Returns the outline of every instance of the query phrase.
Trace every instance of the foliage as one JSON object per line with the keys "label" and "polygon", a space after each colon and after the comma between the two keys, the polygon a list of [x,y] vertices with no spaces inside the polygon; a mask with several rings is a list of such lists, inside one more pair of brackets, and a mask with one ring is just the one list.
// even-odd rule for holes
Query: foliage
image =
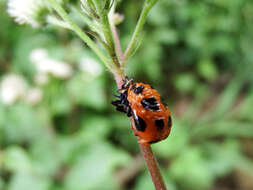
{"label": "foliage", "polygon": [[[56,27],[46,26],[43,31],[25,26],[17,26],[6,13],[6,1],[0,1],[0,9],[3,14],[0,15],[0,68],[1,82],[8,74],[15,74],[22,77],[25,82],[24,94],[8,105],[1,99],[0,110],[0,189],[20,190],[25,189],[52,190],[69,189],[77,190],[106,189],[152,189],[150,178],[142,168],[124,181],[123,185],[119,183],[118,172],[127,170],[134,161],[138,153],[138,146],[130,128],[128,119],[121,114],[114,111],[110,103],[117,89],[108,71],[91,51],[74,35]],[[173,127],[171,135],[168,139],[152,146],[160,162],[168,189],[208,189],[215,185],[216,181],[237,171],[242,171],[252,175],[253,167],[252,159],[245,154],[247,147],[244,141],[250,141],[252,148],[253,125],[252,110],[253,103],[252,82],[253,61],[252,32],[253,5],[250,0],[180,1],[171,0],[167,1],[159,1],[149,15],[143,34],[138,40],[140,44],[135,56],[131,57],[127,70],[130,77],[150,83],[161,92],[172,111],[173,117]],[[65,63],[71,67],[71,74],[66,77],[57,77],[52,72],[48,73],[47,80],[43,82],[43,77],[31,58],[32,52],[43,49],[48,53],[48,59]],[[124,15],[125,21],[118,26],[124,50],[129,41],[142,5],[133,0],[121,1],[117,10]],[[28,93],[34,88],[41,89],[42,97],[34,100]],[[85,31],[86,27],[73,11],[72,16]],[[85,57],[90,62],[94,62],[93,66],[82,66]],[[68,1],[68,3],[79,5],[77,1]],[[103,71],[94,70],[94,64]]]}

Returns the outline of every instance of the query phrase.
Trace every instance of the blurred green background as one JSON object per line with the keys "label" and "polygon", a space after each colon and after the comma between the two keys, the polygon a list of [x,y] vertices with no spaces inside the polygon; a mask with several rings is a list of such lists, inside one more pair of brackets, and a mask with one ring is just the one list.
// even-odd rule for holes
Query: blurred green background
{"label": "blurred green background", "polygon": [[[116,86],[111,75],[92,52],[74,35],[69,32],[52,27],[46,27],[42,29],[34,29],[29,26],[18,26],[7,14],[5,0],[0,2],[0,96],[0,190],[104,190],[121,189],[144,190],[154,189],[150,177],[143,161],[135,138],[130,129],[130,122],[126,116],[115,111],[110,102],[116,92]],[[130,61],[126,73],[135,80],[151,84],[160,92],[171,109],[173,118],[173,128],[170,137],[164,141],[152,146],[161,167],[163,175],[169,190],[253,190],[253,184],[253,35],[253,1],[249,0],[160,0],[149,15],[142,39],[142,43],[134,57]],[[118,11],[124,15],[125,21],[118,26],[123,48],[128,43],[142,6],[142,1],[129,0],[119,3]]]}

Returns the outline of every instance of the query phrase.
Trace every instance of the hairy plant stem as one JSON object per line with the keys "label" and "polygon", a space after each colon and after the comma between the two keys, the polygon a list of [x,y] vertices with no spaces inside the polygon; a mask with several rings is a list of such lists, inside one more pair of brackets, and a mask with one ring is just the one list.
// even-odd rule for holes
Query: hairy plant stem
{"label": "hairy plant stem", "polygon": [[131,39],[124,54],[122,61],[122,66],[125,66],[127,62],[127,61],[131,55],[131,54],[133,51],[140,36],[141,30],[142,32],[143,25],[144,25],[148,14],[151,9],[155,4],[158,0],[145,0],[144,6],[142,10],[141,14],[139,18],[133,34]]}
{"label": "hairy plant stem", "polygon": [[108,15],[109,13],[109,8],[103,5],[105,4],[101,3],[101,0],[94,0],[93,2],[96,9],[96,12],[99,17],[99,18],[95,19],[100,23],[102,30],[102,32],[99,32],[99,33],[102,38],[102,40],[105,40],[105,44],[104,42],[103,44],[105,48],[108,52],[112,60],[117,67],[120,68],[120,62],[117,56],[115,49],[114,41],[112,32],[110,27]]}
{"label": "hairy plant stem", "polygon": [[104,34],[105,36],[106,42],[110,48],[109,49],[109,53],[112,59],[117,66],[120,67],[120,63],[115,50],[114,40],[112,32],[109,21],[108,14],[103,14],[102,17],[102,22],[104,30]]}
{"label": "hairy plant stem", "polygon": [[120,64],[120,62],[118,58],[116,53],[113,39],[112,34],[112,33],[109,22],[107,15],[104,21],[104,29],[106,30],[104,30],[106,41],[109,47],[109,49],[108,50],[111,57],[113,61],[117,66],[117,67],[121,67]]}

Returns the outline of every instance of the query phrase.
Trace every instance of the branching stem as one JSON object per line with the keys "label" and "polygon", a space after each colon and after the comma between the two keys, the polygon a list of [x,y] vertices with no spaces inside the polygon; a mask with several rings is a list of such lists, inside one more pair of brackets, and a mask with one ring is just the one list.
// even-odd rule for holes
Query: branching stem
{"label": "branching stem", "polygon": [[96,44],[87,36],[77,24],[73,22],[64,9],[55,1],[57,0],[50,0],[51,3],[56,12],[57,12],[66,23],[68,23],[72,30],[88,45],[97,55],[104,63],[109,70],[114,73],[118,73],[119,74],[123,72],[111,62],[104,53],[104,52],[100,50]]}

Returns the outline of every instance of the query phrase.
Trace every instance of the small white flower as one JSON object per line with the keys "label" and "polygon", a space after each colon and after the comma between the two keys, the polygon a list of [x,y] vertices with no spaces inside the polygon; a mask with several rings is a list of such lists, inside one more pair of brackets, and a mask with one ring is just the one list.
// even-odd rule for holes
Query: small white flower
{"label": "small white flower", "polygon": [[58,78],[67,78],[71,76],[72,74],[72,68],[67,64],[63,62],[49,58],[44,60],[36,62],[35,63],[36,68],[39,73],[50,74]]}
{"label": "small white flower", "polygon": [[0,87],[0,96],[1,102],[7,105],[11,105],[12,104],[17,100],[25,96],[26,86],[27,86],[24,80],[21,76],[14,74],[8,74],[10,75],[6,75],[1,82]]}
{"label": "small white flower", "polygon": [[42,15],[41,14],[47,10],[46,0],[9,0],[8,3],[8,12],[11,17],[14,17],[14,19],[17,23],[22,24],[29,24],[33,26],[31,27],[36,27],[40,26],[40,20]]}
{"label": "small white flower", "polygon": [[72,69],[68,64],[57,60],[52,59],[49,59],[42,61],[40,65],[40,69],[43,73],[43,68],[44,70],[44,71],[50,73],[54,76],[60,78],[67,78],[71,76],[72,74]]}
{"label": "small white flower", "polygon": [[44,60],[48,58],[48,54],[47,50],[42,48],[39,48],[37,49],[32,50],[31,54],[30,52],[30,60],[33,62],[38,62]]}
{"label": "small white flower", "polygon": [[101,74],[103,70],[103,69],[99,63],[93,59],[91,58],[82,58],[80,62],[80,68],[82,71],[90,73],[92,75],[97,76]]}
{"label": "small white flower", "polygon": [[26,97],[26,102],[32,105],[34,105],[40,102],[42,98],[42,94],[43,96],[41,89],[37,88],[32,88],[28,90]]}
{"label": "small white flower", "polygon": [[56,77],[59,78],[67,78],[71,76],[72,74],[72,70],[71,66],[64,62],[56,60],[52,58],[50,58],[46,49],[36,49],[31,52],[30,57],[31,62],[33,62],[34,63],[39,75],[37,78],[36,76],[38,84],[43,84],[47,83],[48,79],[47,74],[51,74]]}

